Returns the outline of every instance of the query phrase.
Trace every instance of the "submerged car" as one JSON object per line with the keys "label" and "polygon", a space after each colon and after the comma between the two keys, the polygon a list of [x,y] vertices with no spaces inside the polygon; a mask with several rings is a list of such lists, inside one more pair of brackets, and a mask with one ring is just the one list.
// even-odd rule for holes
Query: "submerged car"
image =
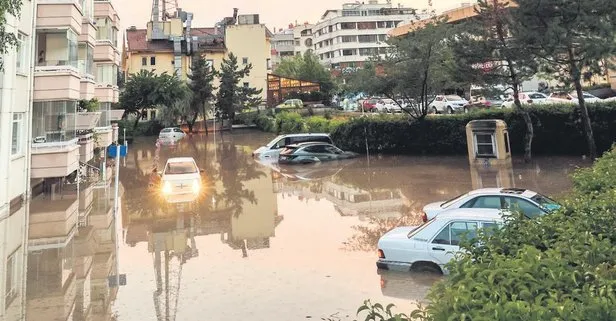
{"label": "submerged car", "polygon": [[160,183],[162,187],[162,194],[166,201],[171,203],[191,201],[195,199],[199,194],[201,190],[201,174],[202,170],[199,169],[195,161],[192,157],[179,157],[177,158],[169,158],[161,175]]}
{"label": "submerged car", "polygon": [[289,145],[307,142],[320,142],[334,144],[328,134],[322,133],[310,133],[308,134],[297,134],[281,135],[276,137],[264,146],[258,148],[252,153],[253,157],[261,159],[277,160],[280,152],[284,147]]}
{"label": "submerged car", "polygon": [[186,135],[180,128],[176,127],[168,127],[170,128],[165,128],[161,130],[159,134],[159,138],[162,140],[177,140],[182,138],[186,136]]}
{"label": "submerged car", "polygon": [[423,208],[424,213],[423,218],[424,222],[429,220],[447,210],[458,208],[487,208],[505,210],[519,210],[527,217],[532,218],[543,215],[556,210],[562,206],[548,197],[533,191],[525,189],[507,188],[485,188],[471,191],[450,200],[443,202],[430,203]]}
{"label": "submerged car", "polygon": [[424,272],[448,273],[444,266],[460,251],[460,242],[465,239],[472,240],[477,236],[479,229],[489,230],[502,226],[504,222],[501,210],[493,209],[452,209],[419,226],[393,228],[378,240],[378,260],[376,264],[378,269],[389,269]]}
{"label": "submerged car", "polygon": [[278,163],[281,164],[303,164],[316,163],[326,161],[340,160],[354,158],[358,156],[358,154],[353,152],[345,152],[331,144],[325,143],[316,143],[312,142],[308,143],[296,144],[285,146],[284,150],[280,152]]}

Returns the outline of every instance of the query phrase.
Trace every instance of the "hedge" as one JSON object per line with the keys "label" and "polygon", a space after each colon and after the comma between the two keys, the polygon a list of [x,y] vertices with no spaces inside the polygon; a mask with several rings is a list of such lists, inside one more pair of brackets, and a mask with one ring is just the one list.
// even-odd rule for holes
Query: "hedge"
{"label": "hedge", "polygon": [[[520,114],[513,110],[498,109],[467,114],[428,117],[422,121],[413,122],[401,117],[357,117],[348,122],[335,127],[331,134],[334,141],[340,148],[357,152],[366,152],[366,138],[371,152],[403,154],[427,154],[432,155],[467,154],[465,127],[469,121],[479,119],[502,119],[508,124],[512,153],[523,154],[526,127]],[[568,105],[556,105],[552,106],[539,106],[529,109],[534,126],[533,153],[555,155],[582,155],[587,153],[587,146],[583,133],[579,108]],[[588,105],[589,112],[593,126],[594,134],[598,149],[602,152],[608,150],[616,138],[616,103]]]}
{"label": "hedge", "polygon": [[324,116],[317,116],[303,117],[301,114],[292,112],[280,112],[274,117],[267,115],[264,113],[259,114],[255,120],[255,123],[259,129],[267,132],[280,133],[330,133],[337,127],[348,121],[346,119],[334,118],[329,114],[325,114]]}
{"label": "hedge", "polygon": [[127,120],[125,119],[118,122],[120,137],[122,139],[124,131],[123,133],[124,127],[126,130],[126,137],[149,136],[157,136],[164,127],[158,120],[148,121],[140,121],[138,124],[136,129],[133,128],[135,120],[131,119]]}
{"label": "hedge", "polygon": [[[570,196],[562,202],[563,208],[556,212],[533,220],[525,219],[516,214],[507,217],[507,224],[501,229],[489,234],[480,233],[477,242],[463,242],[462,247],[465,251],[460,258],[449,263],[450,275],[433,287],[428,296],[429,305],[424,309],[419,309],[408,315],[394,314],[389,306],[387,310],[381,305],[367,302],[359,309],[365,312],[365,320],[425,320],[434,321],[463,320],[501,320],[512,321],[537,320],[616,320],[616,234],[613,229],[616,224],[616,150],[612,150],[599,159],[592,168],[578,170],[573,176],[574,187]],[[374,312],[383,316],[375,318]]]}

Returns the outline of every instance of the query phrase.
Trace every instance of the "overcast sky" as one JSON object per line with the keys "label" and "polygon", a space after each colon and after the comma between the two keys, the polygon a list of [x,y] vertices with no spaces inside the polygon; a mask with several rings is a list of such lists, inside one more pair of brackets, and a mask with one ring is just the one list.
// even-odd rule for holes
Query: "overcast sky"
{"label": "overcast sky", "polygon": [[[289,23],[317,22],[321,15],[328,9],[339,9],[343,3],[354,2],[346,0],[177,0],[180,7],[194,14],[193,27],[211,27],[224,17],[232,15],[234,6],[239,9],[239,14],[259,14],[261,22],[272,30],[287,27]],[[120,16],[122,27],[124,29],[134,26],[138,28],[145,28],[146,22],[150,20],[152,0],[111,0]],[[464,2],[473,2],[470,0],[433,0],[434,9],[441,10],[455,7]],[[428,0],[392,0],[394,6],[398,3],[411,8],[423,9],[427,7]]]}

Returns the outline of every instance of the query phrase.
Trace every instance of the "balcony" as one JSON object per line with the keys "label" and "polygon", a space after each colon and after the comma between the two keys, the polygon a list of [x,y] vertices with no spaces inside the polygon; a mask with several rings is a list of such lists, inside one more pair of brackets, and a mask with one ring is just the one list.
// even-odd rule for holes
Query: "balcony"
{"label": "balcony", "polygon": [[84,77],[82,77],[80,81],[80,99],[86,100],[90,100],[94,98],[95,98],[96,93],[95,88],[96,88],[96,84],[94,80]]}
{"label": "balcony", "polygon": [[40,0],[37,4],[37,12],[36,25],[37,29],[47,28],[51,29],[64,28],[70,28],[76,31],[81,31],[83,17],[81,3],[79,0],[58,1],[59,0]]}
{"label": "balcony", "polygon": [[73,30],[38,30],[36,34],[36,50],[38,54],[34,74],[34,101],[57,100],[78,100],[81,98],[80,91],[81,88],[80,83],[81,78],[79,71],[77,36]]}
{"label": "balcony", "polygon": [[89,134],[80,135],[78,139],[79,149],[79,158],[80,162],[85,163],[89,162],[94,156],[94,151],[93,153],[94,145],[94,141],[93,134],[89,133]]}
{"label": "balcony", "polygon": [[[47,195],[50,197],[40,197],[32,201],[30,207],[29,232],[29,248],[32,250],[46,248],[62,247],[71,240],[76,231],[78,216],[78,199],[69,197],[62,198],[52,195]],[[56,189],[53,185],[51,188]]]}
{"label": "balcony", "polygon": [[116,62],[116,50],[111,41],[109,40],[97,40],[96,45],[94,51],[94,60],[98,62]]}
{"label": "balcony", "polygon": [[116,18],[117,14],[111,2],[112,1],[99,0],[95,0],[94,3],[94,9],[95,7],[94,16],[97,18],[110,18],[108,19],[113,20]]}
{"label": "balcony", "polygon": [[84,17],[84,18],[81,25],[81,33],[80,33],[78,41],[81,43],[86,43],[94,46],[96,43],[96,35],[97,29],[94,24],[94,21]]}

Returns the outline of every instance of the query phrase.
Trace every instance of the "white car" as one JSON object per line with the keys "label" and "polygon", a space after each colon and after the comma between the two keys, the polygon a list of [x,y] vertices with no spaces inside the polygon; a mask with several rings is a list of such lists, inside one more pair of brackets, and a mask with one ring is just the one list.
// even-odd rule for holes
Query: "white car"
{"label": "white car", "polygon": [[[522,105],[537,104],[546,104],[551,103],[560,102],[562,101],[555,101],[555,99],[550,100],[549,96],[545,94],[537,92],[521,92],[518,97]],[[512,108],[514,105],[514,101],[513,96],[510,96],[502,105],[503,108]]]}
{"label": "white car", "polygon": [[177,158],[169,158],[161,175],[162,194],[166,201],[171,203],[186,202],[194,200],[199,195],[202,186],[201,175],[202,170],[199,169],[195,161],[192,157],[179,157]]}
{"label": "white car", "polygon": [[448,210],[458,208],[487,208],[503,210],[510,210],[514,209],[522,211],[527,217],[531,218],[547,214],[560,208],[562,206],[546,196],[530,190],[511,188],[483,188],[474,190],[447,201],[443,202],[436,202],[428,204],[423,208],[423,222],[427,221]]}
{"label": "white car", "polygon": [[310,133],[306,134],[291,134],[278,136],[265,145],[260,147],[253,152],[252,156],[259,159],[266,160],[277,161],[281,150],[288,145],[310,142],[322,142],[332,144],[334,144],[328,134],[324,133]]}
{"label": "white car", "polygon": [[435,114],[442,113],[452,114],[454,113],[465,112],[469,111],[466,108],[469,103],[466,99],[461,97],[457,95],[437,95],[434,100],[429,106],[429,111]]}
{"label": "white car", "polygon": [[180,128],[174,127],[168,127],[170,128],[165,128],[160,131],[159,136],[160,139],[166,139],[166,140],[170,139],[177,140],[182,138],[186,136],[186,135]]}
{"label": "white car", "polygon": [[[573,92],[575,93],[553,93],[549,96],[551,100],[556,99],[560,102],[576,104],[578,104],[578,100],[577,93]],[[590,103],[595,103],[603,101],[603,100],[589,93],[585,92],[583,92],[583,97],[585,102]]]}
{"label": "white car", "polygon": [[503,225],[502,211],[494,209],[452,209],[421,225],[413,227],[401,227],[395,228],[381,237],[378,242],[378,255],[377,268],[386,269],[424,272],[428,271],[447,274],[448,272],[444,266],[455,257],[460,250],[459,244],[464,238],[471,239],[475,238],[479,229],[493,229]]}
{"label": "white car", "polygon": [[391,112],[394,108],[395,105],[397,107],[396,103],[391,99],[378,99],[375,105],[376,112],[385,113]]}

